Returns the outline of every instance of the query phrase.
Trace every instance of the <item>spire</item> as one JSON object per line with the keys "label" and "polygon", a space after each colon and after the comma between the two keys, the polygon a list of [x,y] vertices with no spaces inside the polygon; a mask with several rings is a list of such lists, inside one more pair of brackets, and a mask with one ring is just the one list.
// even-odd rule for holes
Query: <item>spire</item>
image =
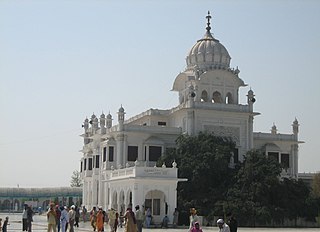
{"label": "spire", "polygon": [[217,42],[219,42],[219,40],[215,39],[212,35],[210,29],[211,31],[211,23],[210,21],[212,17],[211,18],[210,11],[208,11],[208,15],[206,16],[207,22],[206,32],[203,38],[199,40],[198,41],[198,42],[204,40],[213,40]]}
{"label": "spire", "polygon": [[212,18],[210,14],[210,11],[208,11],[208,15],[206,17],[207,21],[207,25],[206,29],[208,33],[209,31],[209,34],[211,29],[210,24],[210,19]]}

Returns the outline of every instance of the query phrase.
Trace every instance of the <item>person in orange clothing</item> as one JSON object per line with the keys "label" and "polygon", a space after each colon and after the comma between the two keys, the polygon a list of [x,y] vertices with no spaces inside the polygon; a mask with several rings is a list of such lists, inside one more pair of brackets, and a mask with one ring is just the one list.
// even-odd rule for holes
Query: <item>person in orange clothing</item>
{"label": "person in orange clothing", "polygon": [[102,206],[101,208],[100,206],[97,214],[96,223],[97,230],[98,232],[102,232],[104,228],[104,215],[102,210]]}

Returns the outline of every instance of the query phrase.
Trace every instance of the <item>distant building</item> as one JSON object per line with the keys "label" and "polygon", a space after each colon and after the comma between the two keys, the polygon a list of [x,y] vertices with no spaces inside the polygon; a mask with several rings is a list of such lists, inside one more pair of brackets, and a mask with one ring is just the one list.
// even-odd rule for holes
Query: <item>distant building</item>
{"label": "distant building", "polygon": [[26,204],[31,206],[36,210],[38,210],[40,206],[41,210],[46,210],[50,202],[53,202],[60,205],[65,206],[70,206],[73,204],[80,206],[82,203],[82,187],[63,187],[41,188],[21,188],[0,188],[0,211],[23,211],[23,205]]}
{"label": "distant building", "polygon": [[270,133],[253,132],[254,117],[261,113],[254,112],[255,95],[251,88],[247,94],[247,104],[243,105],[239,103],[239,88],[247,86],[239,76],[239,69],[230,67],[231,58],[227,50],[211,33],[210,14],[208,14],[206,31],[203,37],[197,41],[187,54],[186,61],[187,65],[185,70],[177,75],[174,81],[172,90],[178,92],[179,103],[176,107],[164,110],[156,109],[150,109],[126,120],[125,119],[125,109],[121,106],[118,112],[117,125],[113,125],[112,115],[101,115],[99,119],[94,115],[84,121],[84,145],[82,150],[81,171],[84,183],[83,190],[83,203],[89,208],[100,205],[106,208],[114,208],[121,212],[130,204],[134,206],[138,204],[151,209],[154,221],[160,223],[166,213],[172,222],[172,215],[177,203],[176,196],[177,183],[185,180],[177,178],[179,164],[174,163],[169,169],[164,163],[162,167],[155,167],[156,160],[168,149],[175,146],[175,139],[181,134],[195,135],[202,131],[212,132],[216,135],[231,137],[236,144],[236,148],[233,152],[230,162],[230,168],[242,160],[247,151],[254,148],[262,150],[267,156],[275,158],[283,167],[282,176],[297,178],[298,174],[298,148],[300,141],[298,140],[299,126],[297,119],[292,122],[292,134],[279,134],[274,124]]}

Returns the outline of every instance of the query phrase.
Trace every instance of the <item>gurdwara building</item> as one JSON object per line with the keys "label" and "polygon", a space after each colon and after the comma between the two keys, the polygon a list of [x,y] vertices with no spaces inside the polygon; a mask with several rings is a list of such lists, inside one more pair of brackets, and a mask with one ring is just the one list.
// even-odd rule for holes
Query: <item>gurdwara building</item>
{"label": "gurdwara building", "polygon": [[110,113],[106,116],[102,114],[99,118],[94,115],[85,119],[83,125],[84,129],[81,165],[81,175],[83,179],[83,203],[86,207],[101,206],[105,209],[113,208],[123,213],[129,205],[139,205],[151,209],[154,222],[160,222],[166,213],[172,223],[172,213],[177,205],[177,194],[176,190],[178,182],[187,180],[178,178],[178,170],[179,164],[174,163],[167,166],[156,167],[156,161],[167,149],[175,146],[175,139],[181,134],[195,135],[201,131],[213,132],[215,135],[231,137],[236,144],[236,148],[233,153],[230,160],[230,168],[236,163],[242,161],[246,152],[252,149],[260,149],[268,156],[276,158],[283,167],[282,176],[296,178],[298,174],[298,140],[299,123],[296,118],[292,124],[292,134],[282,134],[277,132],[277,127],[273,125],[270,133],[254,132],[253,127],[254,119],[259,113],[254,111],[255,96],[251,88],[247,94],[247,104],[239,104],[239,88],[247,86],[239,76],[239,69],[230,67],[231,58],[226,48],[211,33],[210,21],[211,17],[208,13],[206,30],[204,36],[195,43],[187,54],[185,70],[177,75],[173,83],[172,90],[178,92],[179,104],[172,109],[150,109],[131,118],[125,120],[125,109],[121,106],[117,114],[118,123],[113,125],[113,119]]}

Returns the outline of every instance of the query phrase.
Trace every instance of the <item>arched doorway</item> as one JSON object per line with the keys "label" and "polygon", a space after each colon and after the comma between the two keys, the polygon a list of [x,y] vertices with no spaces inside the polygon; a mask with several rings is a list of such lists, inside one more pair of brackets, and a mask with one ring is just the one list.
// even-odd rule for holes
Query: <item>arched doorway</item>
{"label": "arched doorway", "polygon": [[145,198],[144,207],[146,211],[149,207],[150,208],[152,216],[152,223],[156,223],[154,224],[161,223],[161,222],[163,218],[168,212],[168,205],[166,201],[166,197],[165,195],[162,191],[158,190],[150,190],[145,196]]}

